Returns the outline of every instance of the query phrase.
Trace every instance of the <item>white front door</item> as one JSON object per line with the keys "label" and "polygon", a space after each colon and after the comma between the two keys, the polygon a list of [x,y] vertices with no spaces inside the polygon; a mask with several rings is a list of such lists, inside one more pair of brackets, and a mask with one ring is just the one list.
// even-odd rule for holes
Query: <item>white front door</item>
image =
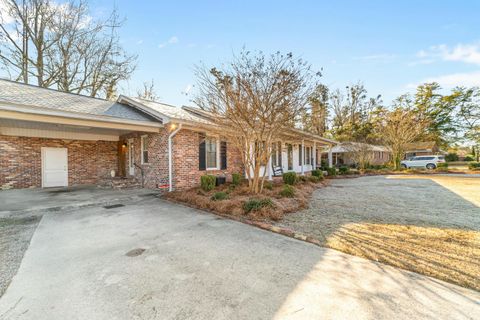
{"label": "white front door", "polygon": [[135,167],[134,166],[134,141],[133,139],[129,139],[128,142],[128,161],[129,175],[133,176]]}
{"label": "white front door", "polygon": [[42,158],[42,187],[53,187],[68,186],[68,155],[67,148],[54,148],[45,147],[41,148]]}

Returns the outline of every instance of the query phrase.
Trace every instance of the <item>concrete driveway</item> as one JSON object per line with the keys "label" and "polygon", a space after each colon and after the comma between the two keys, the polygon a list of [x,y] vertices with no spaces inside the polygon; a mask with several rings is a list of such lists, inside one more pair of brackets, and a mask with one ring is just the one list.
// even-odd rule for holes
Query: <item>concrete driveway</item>
{"label": "concrete driveway", "polygon": [[113,209],[88,208],[69,213],[49,213],[44,216],[35,233],[18,272],[0,302],[0,319],[257,319],[480,319],[480,293],[430,278],[331,250],[322,248],[205,213],[155,199],[147,199],[141,203]]}

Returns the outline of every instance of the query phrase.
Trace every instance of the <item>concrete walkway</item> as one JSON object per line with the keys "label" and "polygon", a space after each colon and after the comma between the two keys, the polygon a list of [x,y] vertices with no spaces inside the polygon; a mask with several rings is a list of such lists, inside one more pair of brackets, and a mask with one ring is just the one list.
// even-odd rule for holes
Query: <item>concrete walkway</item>
{"label": "concrete walkway", "polygon": [[41,214],[51,211],[62,211],[72,209],[76,209],[88,206],[112,204],[120,201],[137,200],[153,194],[158,194],[158,192],[146,189],[131,189],[117,190],[86,185],[88,186],[83,186],[63,188],[44,188],[26,189],[6,190],[0,191],[0,218],[9,217],[17,217],[23,215],[32,215]]}
{"label": "concrete walkway", "polygon": [[66,214],[48,213],[42,219],[23,260],[18,273],[0,301],[0,319],[284,319],[480,319],[480,293],[430,278],[331,250],[322,248],[205,213],[155,199],[149,199],[141,203],[113,209],[88,208]]}

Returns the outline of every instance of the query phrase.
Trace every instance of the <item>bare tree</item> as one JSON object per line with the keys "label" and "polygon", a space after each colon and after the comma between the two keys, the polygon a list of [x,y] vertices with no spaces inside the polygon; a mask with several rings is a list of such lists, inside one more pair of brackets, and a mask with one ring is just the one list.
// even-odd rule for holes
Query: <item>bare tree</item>
{"label": "bare tree", "polygon": [[347,152],[346,156],[353,160],[354,163],[357,164],[359,169],[363,170],[367,168],[369,164],[373,161],[374,156],[374,152],[373,148],[370,144],[364,143],[350,142],[341,144]]}
{"label": "bare tree", "polygon": [[106,20],[95,20],[90,16],[87,4],[81,0],[58,4],[49,0],[0,0],[7,10],[0,15],[0,61],[3,67],[15,80],[27,83],[33,78],[37,79],[37,85],[43,87],[56,87],[63,91],[112,98],[120,81],[128,79],[135,69],[136,56],[129,55],[121,48],[117,31],[123,24],[114,10]]}
{"label": "bare tree", "polygon": [[18,74],[15,79],[28,83],[30,77],[36,78],[39,86],[48,86],[53,80],[49,78],[45,79],[44,74],[45,54],[56,42],[56,36],[49,31],[52,29],[54,17],[58,12],[58,7],[54,6],[49,0],[25,1],[1,0],[3,6],[6,10],[0,14],[0,58],[6,69]]}
{"label": "bare tree", "polygon": [[327,86],[322,84],[319,84],[312,93],[309,98],[308,101],[309,108],[308,108],[303,116],[302,123],[303,121],[303,129],[310,132],[320,135],[324,135],[327,129],[327,122],[329,103],[329,90]]}
{"label": "bare tree", "polygon": [[371,140],[371,136],[373,129],[372,116],[375,110],[379,108],[382,102],[380,95],[372,98],[368,98],[366,90],[362,82],[357,83],[346,87],[345,94],[338,89],[333,92],[330,97],[330,104],[332,111],[332,133],[336,140],[341,141],[352,141],[363,142]]}
{"label": "bare tree", "polygon": [[148,100],[155,101],[159,99],[159,97],[156,92],[155,90],[153,78],[150,83],[146,82],[143,83],[143,87],[142,89],[137,91],[137,97],[140,98]]}
{"label": "bare tree", "polygon": [[383,110],[377,128],[383,140],[384,144],[390,148],[393,157],[395,169],[400,169],[400,162],[406,150],[406,145],[414,141],[422,136],[428,126],[428,120],[419,116],[412,108],[412,102],[409,96],[405,95],[398,98],[394,103],[393,110]]}
{"label": "bare tree", "polygon": [[262,192],[267,169],[262,171],[262,167],[266,169],[271,153],[271,145],[287,128],[292,128],[303,112],[309,96],[316,84],[315,79],[320,74],[312,72],[310,65],[300,59],[294,59],[292,54],[285,54],[276,53],[266,57],[263,53],[253,54],[244,50],[227,66],[222,66],[222,69],[201,67],[196,67],[196,75],[198,79],[198,94],[195,101],[198,106],[212,113],[219,131],[240,152],[242,160],[248,179],[250,192],[255,193]]}

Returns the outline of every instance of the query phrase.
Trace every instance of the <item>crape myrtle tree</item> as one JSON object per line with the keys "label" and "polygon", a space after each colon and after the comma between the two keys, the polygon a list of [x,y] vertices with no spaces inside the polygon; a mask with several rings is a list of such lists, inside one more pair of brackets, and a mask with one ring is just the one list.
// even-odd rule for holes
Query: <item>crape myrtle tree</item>
{"label": "crape myrtle tree", "polygon": [[299,123],[313,89],[317,86],[317,78],[321,76],[319,72],[314,72],[309,64],[303,60],[295,58],[291,53],[283,54],[279,52],[269,55],[242,50],[238,55],[234,55],[231,62],[218,68],[196,67],[197,87],[198,92],[194,102],[201,108],[213,114],[215,125],[227,139],[240,153],[249,184],[249,192],[256,194],[262,192],[267,170],[261,170],[267,167],[268,161],[271,155],[271,146],[285,131]]}
{"label": "crape myrtle tree", "polygon": [[342,144],[346,151],[346,155],[355,162],[360,170],[365,170],[370,165],[374,158],[374,149],[370,144],[364,143],[351,142],[347,142]]}

